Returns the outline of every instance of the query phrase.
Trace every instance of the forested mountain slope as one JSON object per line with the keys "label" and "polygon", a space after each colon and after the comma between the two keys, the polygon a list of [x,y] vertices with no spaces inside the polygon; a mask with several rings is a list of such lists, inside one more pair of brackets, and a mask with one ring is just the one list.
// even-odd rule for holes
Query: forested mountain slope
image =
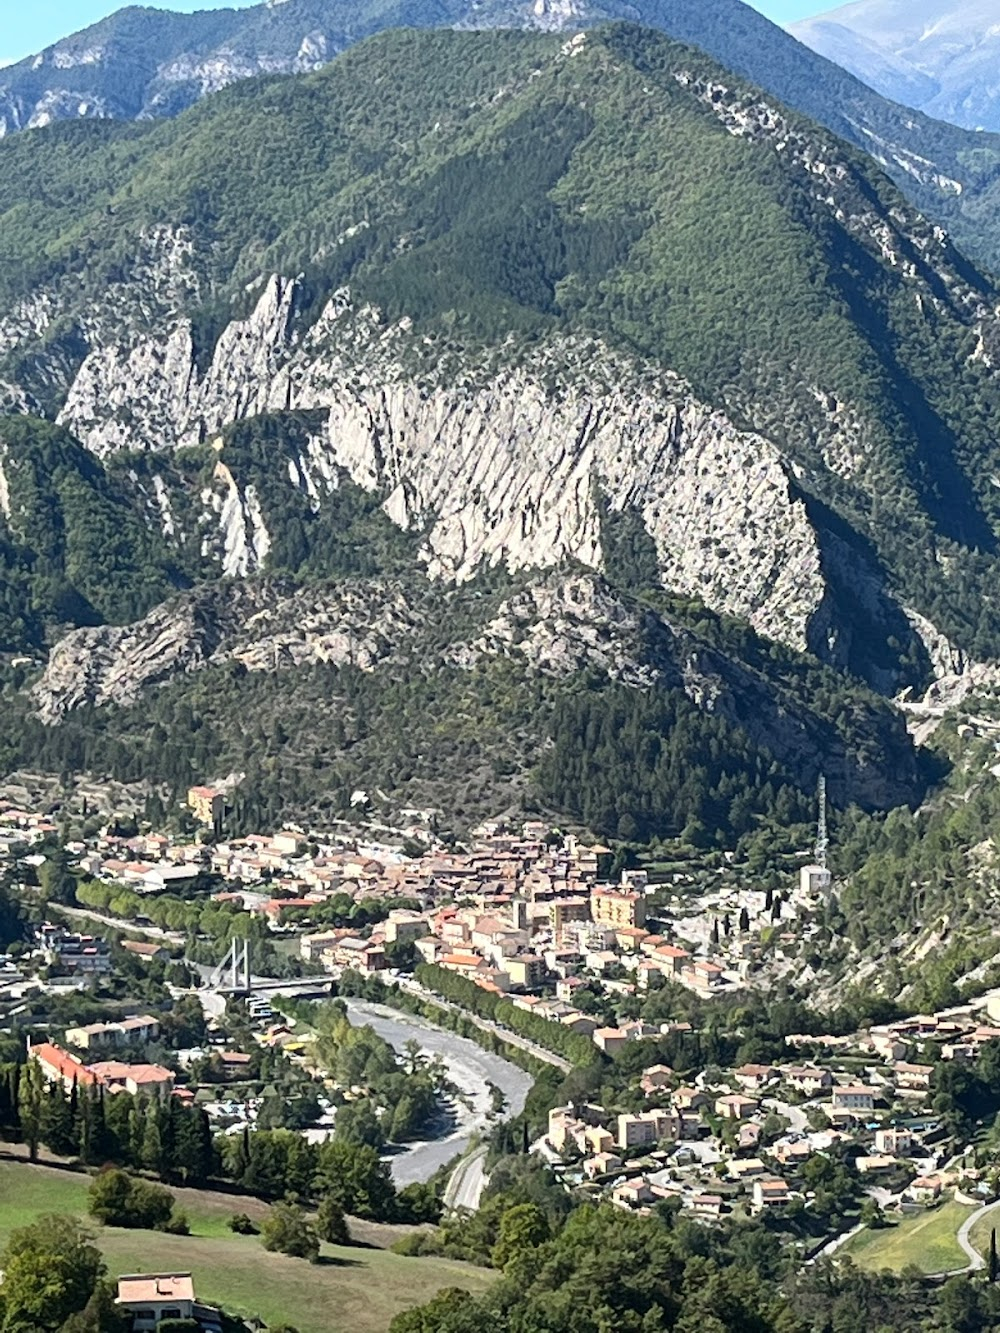
{"label": "forested mountain slope", "polygon": [[885,98],[849,73],[798,42],[741,0],[473,0],[285,0],[238,10],[221,10],[184,15],[131,6],[0,73],[0,134],[64,119],[103,117],[130,119],[170,116],[232,82],[261,73],[293,73],[316,69],[358,40],[392,27],[518,28],[569,33],[614,19],[627,19],[660,29],[676,40],[697,45],[726,66],[875,156],[919,208],[948,225],[967,252],[1000,271],[1000,238],[995,203],[1000,187],[1000,140],[927,118]]}
{"label": "forested mountain slope", "polygon": [[[889,688],[1000,649],[994,554],[1000,517],[997,487],[997,292],[857,154],[692,51],[642,29],[619,27],[571,39],[521,34],[393,33],[371,40],[313,76],[239,85],[160,126],[67,125],[0,144],[0,349],[8,402],[27,413],[49,412],[94,454],[166,453],[133,472],[152,521],[200,556],[216,549],[228,574],[257,569],[273,539],[261,517],[264,492],[216,456],[197,495],[196,537],[175,510],[174,450],[209,442],[232,421],[291,408],[322,413],[283,468],[308,507],[321,508],[340,470],[383,497],[396,523],[423,531],[422,557],[433,575],[467,579],[483,561],[517,568],[569,559],[601,564],[600,509],[637,516],[662,583]],[[929,620],[959,647],[951,650],[923,623]]]}
{"label": "forested mountain slope", "polygon": [[[301,808],[340,807],[353,782],[441,803],[479,789],[477,812],[524,791],[609,835],[653,837],[678,825],[723,840],[750,834],[763,813],[786,825],[805,816],[822,755],[836,799],[890,806],[921,791],[921,772],[899,717],[859,682],[888,693],[1000,653],[997,557],[998,294],[861,154],[690,49],[631,25],[572,36],[502,32],[390,32],[355,47],[318,73],[238,84],[167,122],[62,124],[0,143],[0,378],[9,415],[0,419],[0,507],[9,587],[0,624],[3,650],[43,656],[65,629],[33,694],[9,703],[4,760],[164,779],[254,767],[259,814],[288,792]],[[638,767],[621,746],[652,736]]]}

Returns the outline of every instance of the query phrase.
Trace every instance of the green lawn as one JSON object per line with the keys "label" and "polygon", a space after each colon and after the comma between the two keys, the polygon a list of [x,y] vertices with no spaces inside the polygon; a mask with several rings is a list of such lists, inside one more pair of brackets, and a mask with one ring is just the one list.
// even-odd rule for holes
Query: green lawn
{"label": "green lawn", "polygon": [[840,1251],[861,1268],[871,1271],[887,1269],[898,1273],[910,1265],[928,1274],[963,1267],[968,1260],[955,1239],[960,1226],[973,1210],[953,1201],[948,1201],[935,1208],[904,1219],[886,1228],[862,1231]]}
{"label": "green lawn", "polygon": [[[395,1313],[427,1300],[444,1286],[459,1286],[480,1294],[494,1279],[490,1272],[450,1260],[404,1258],[372,1246],[391,1239],[397,1229],[355,1224],[355,1236],[368,1242],[365,1247],[324,1247],[323,1262],[315,1266],[264,1251],[257,1238],[234,1236],[225,1224],[235,1210],[261,1217],[267,1209],[257,1200],[184,1190],[174,1191],[191,1224],[192,1236],[177,1237],[151,1232],[94,1227],[112,1276],[135,1271],[193,1271],[199,1297],[245,1315],[257,1315],[269,1323],[289,1322],[303,1333],[384,1333]],[[50,1168],[0,1160],[0,1245],[12,1230],[49,1211],[85,1215],[87,1178]]]}
{"label": "green lawn", "polygon": [[987,1213],[975,1223],[971,1229],[969,1238],[971,1243],[984,1257],[988,1257],[991,1231],[996,1228],[998,1235],[998,1247],[1000,1247],[1000,1206]]}

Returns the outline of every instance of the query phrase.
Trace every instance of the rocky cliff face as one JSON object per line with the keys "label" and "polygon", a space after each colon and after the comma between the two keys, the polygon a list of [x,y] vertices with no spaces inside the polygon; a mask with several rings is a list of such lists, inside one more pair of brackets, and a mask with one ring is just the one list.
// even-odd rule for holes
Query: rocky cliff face
{"label": "rocky cliff face", "polygon": [[[353,312],[344,292],[333,299],[315,327],[301,339],[294,330],[295,282],[272,277],[250,318],[229,324],[203,377],[196,368],[189,324],[183,320],[164,338],[98,348],[87,357],[70,389],[60,421],[101,456],[127,446],[161,450],[213,438],[229,423],[268,411],[321,408],[328,414],[324,429],[297,461],[295,481],[321,506],[342,469],[356,484],[384,495],[386,512],[399,526],[423,533],[423,556],[429,576],[464,582],[485,562],[518,570],[576,560],[598,569],[603,564],[597,500],[603,495],[613,511],[636,510],[655,544],[664,586],[698,596],[710,606],[748,620],[757,630],[804,649],[811,619],[825,596],[819,542],[777,450],[760,436],[740,431],[722,414],[703,405],[674,377],[645,378],[598,344],[565,342],[516,367],[467,366],[460,386],[443,384],[442,366],[408,371],[408,328],[381,326],[374,311]],[[220,459],[220,490],[204,498],[220,522],[224,572],[242,575],[260,567],[270,542],[255,496],[242,493]]]}
{"label": "rocky cliff face", "polygon": [[[183,552],[185,577],[299,570],[303,561],[275,562],[289,508],[276,493],[290,487],[307,518],[332,511],[344,477],[378,498],[391,522],[418,538],[420,562],[432,581],[463,586],[487,565],[514,573],[573,565],[608,570],[608,522],[628,521],[653,562],[653,582],[748,623],[760,633],[894,689],[901,657],[941,661],[932,624],[906,617],[886,582],[907,560],[877,542],[869,516],[903,514],[925,546],[940,536],[957,544],[995,541],[979,499],[993,457],[974,431],[943,436],[926,486],[920,451],[942,365],[927,348],[936,328],[959,363],[987,380],[999,340],[995,289],[848,149],[693,52],[633,28],[554,39],[412,33],[378,39],[317,77],[223,100],[180,125],[135,141],[154,144],[129,190],[164,177],[163,194],[120,214],[97,199],[87,217],[106,220],[114,242],[82,249],[0,316],[0,353],[7,410],[35,411],[43,390],[59,401],[58,421],[121,478],[131,468],[147,521]],[[288,273],[254,278],[266,249],[239,187],[214,195],[219,173],[196,174],[203,153],[241,146],[250,102],[265,131],[287,98],[289,125],[365,116],[350,62],[382,61],[384,97],[394,96],[399,52],[433,47],[449,77],[410,125],[410,96],[379,124],[365,195],[385,202],[384,217],[358,202],[354,160],[332,146],[325,177],[298,181],[295,196],[325,215],[313,228],[294,215],[267,253],[289,258]],[[691,248],[698,281],[670,267],[689,238],[673,230],[675,169],[657,178],[641,208],[605,192],[604,169],[618,145],[582,116],[523,162],[507,138],[511,119],[545,139],[556,108],[588,91],[627,129],[635,106],[656,107],[655,132],[621,156],[639,189],[682,125],[709,165],[724,160],[751,185],[774,227],[746,219],[754,243],[718,281],[716,258],[733,259],[742,228],[711,232],[710,255]],[[490,269],[482,257],[498,236],[479,227],[528,169],[540,171],[542,210],[521,253]],[[312,413],[308,434],[263,477],[233,446],[233,423],[291,411]],[[479,216],[452,215],[443,199],[450,180],[473,180]],[[485,66],[469,102],[467,51],[495,43],[497,67]],[[791,307],[816,313],[767,347],[767,330]],[[954,459],[955,501],[939,526],[939,475]],[[860,271],[858,305],[871,298],[864,318],[840,296],[849,267]],[[395,159],[401,124],[414,139],[419,170]],[[380,314],[375,299],[421,310],[421,322]],[[906,492],[896,508],[879,508],[887,478]],[[466,265],[466,287],[449,285],[449,253]],[[790,300],[766,304],[772,266]],[[215,208],[233,234],[220,240],[205,221]],[[534,16],[557,25],[567,17],[557,5]],[[667,368],[683,363],[702,393]],[[722,283],[732,282],[733,305],[718,304]],[[984,394],[970,415],[983,418],[993,400]],[[273,189],[274,172],[263,168],[256,185]],[[423,292],[424,258],[434,292]]]}

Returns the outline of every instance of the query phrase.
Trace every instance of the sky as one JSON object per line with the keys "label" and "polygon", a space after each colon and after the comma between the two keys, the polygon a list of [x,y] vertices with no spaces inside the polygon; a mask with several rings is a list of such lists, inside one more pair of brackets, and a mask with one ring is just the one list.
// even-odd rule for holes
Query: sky
{"label": "sky", "polygon": [[[18,0],[0,0],[0,9],[9,11],[0,15],[0,65],[33,53],[121,8],[129,0],[31,0],[26,4]],[[834,7],[840,0],[747,0],[775,21],[783,23]],[[246,6],[256,0],[145,0],[179,12],[190,12],[197,9]]]}

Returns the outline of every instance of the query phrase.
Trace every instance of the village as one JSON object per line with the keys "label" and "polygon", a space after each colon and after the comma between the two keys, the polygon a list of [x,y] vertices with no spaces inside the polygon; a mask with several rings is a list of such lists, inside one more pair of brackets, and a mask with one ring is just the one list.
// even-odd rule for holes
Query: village
{"label": "village", "polygon": [[[949,1198],[976,1206],[996,1198],[998,1178],[989,1156],[962,1143],[938,1095],[937,1069],[947,1063],[970,1070],[1000,1038],[1000,994],[989,994],[947,1013],[906,1018],[843,1035],[792,1034],[783,1039],[788,1058],[679,1067],[641,1054],[695,1034],[696,1020],[650,1016],[657,994],[687,994],[692,1005],[763,987],[834,889],[822,857],[800,868],[785,890],[745,888],[726,875],[697,888],[638,868],[620,868],[612,882],[610,849],[555,832],[541,821],[483,824],[464,849],[437,843],[431,812],[411,812],[408,827],[373,838],[367,828],[327,837],[294,827],[270,836],[224,837],[222,793],[198,786],[187,795],[194,836],[102,829],[90,839],[69,839],[62,847],[79,881],[78,904],[36,927],[34,945],[0,960],[0,1001],[9,1016],[38,996],[85,995],[114,975],[117,948],[143,968],[185,965],[189,939],[172,913],[194,901],[224,906],[233,922],[246,915],[286,966],[286,983],[321,993],[349,978],[376,986],[375,995],[445,1000],[412,972],[450,975],[507,1005],[488,1028],[513,1042],[517,1013],[537,1020],[528,1049],[568,1069],[544,1034],[560,1033],[591,1045],[617,1071],[608,1105],[593,1096],[553,1107],[532,1149],[567,1187],[641,1214],[675,1208],[708,1224],[730,1215],[775,1216],[823,1245],[856,1228],[858,1216],[905,1215]],[[241,1133],[258,1123],[261,1079],[275,1079],[278,1064],[308,1082],[307,1045],[272,993],[256,993],[248,964],[238,1043],[231,1026],[211,1019],[194,1049],[164,1063],[142,1056],[165,1038],[160,1013],[113,1011],[104,1018],[30,1036],[30,1055],[49,1081],[194,1101],[205,1108],[217,1133]],[[0,811],[0,845],[14,865],[40,870],[51,853],[56,828],[44,812]],[[319,1139],[333,1134],[338,1104],[365,1089],[317,1089],[308,1097],[312,1120],[286,1122]],[[169,986],[174,999],[217,993],[227,974],[225,964]]]}
{"label": "village", "polygon": [[[903,1058],[916,1047],[933,1048],[938,1060],[974,1061],[983,1046],[1000,1038],[1000,1028],[969,1015],[949,1020],[924,1016],[828,1043],[826,1054],[797,1063],[745,1064],[732,1069],[708,1068],[684,1079],[663,1063],[644,1067],[632,1087],[637,1110],[610,1114],[599,1104],[571,1104],[551,1109],[546,1137],[538,1146],[566,1180],[593,1193],[608,1193],[616,1204],[643,1212],[669,1200],[698,1216],[715,1219],[732,1212],[755,1215],[777,1208],[805,1209],[814,1203],[825,1173],[815,1167],[833,1157],[852,1168],[855,1197],[868,1196],[880,1210],[921,1208],[956,1190],[972,1204],[993,1200],[997,1193],[997,1167],[977,1167],[975,1154],[957,1148],[942,1115],[934,1109],[934,1065]],[[816,1052],[816,1038],[803,1036],[797,1040]],[[1000,1001],[989,1001],[990,1013],[1000,1020]]]}

